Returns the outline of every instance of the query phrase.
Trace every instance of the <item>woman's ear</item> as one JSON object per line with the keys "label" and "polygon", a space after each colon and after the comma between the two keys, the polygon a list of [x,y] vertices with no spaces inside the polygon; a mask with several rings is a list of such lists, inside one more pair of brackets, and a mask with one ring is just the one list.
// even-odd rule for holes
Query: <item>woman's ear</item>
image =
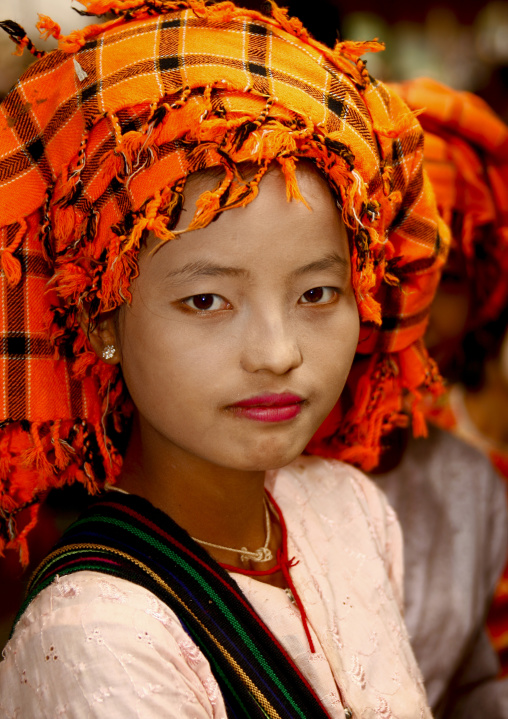
{"label": "woman's ear", "polygon": [[117,317],[117,311],[105,313],[97,317],[91,327],[89,316],[87,312],[83,310],[80,316],[80,326],[85,333],[98,357],[107,363],[112,365],[117,364],[121,361],[121,355],[118,338]]}

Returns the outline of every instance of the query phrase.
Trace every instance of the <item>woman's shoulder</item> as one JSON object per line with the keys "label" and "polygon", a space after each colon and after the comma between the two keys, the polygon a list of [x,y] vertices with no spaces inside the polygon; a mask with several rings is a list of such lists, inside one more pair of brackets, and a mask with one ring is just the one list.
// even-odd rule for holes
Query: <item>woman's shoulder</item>
{"label": "woman's shoulder", "polygon": [[384,495],[370,478],[357,468],[339,460],[309,455],[301,455],[286,467],[268,473],[267,482],[267,488],[279,494],[292,494],[296,491],[302,493],[310,500],[327,502],[336,498],[344,499],[348,495],[354,495],[359,502],[368,504],[371,509],[386,508],[387,504]]}
{"label": "woman's shoulder", "polygon": [[34,627],[38,629],[51,626],[61,622],[79,625],[86,633],[88,629],[88,621],[105,624],[104,617],[118,625],[130,622],[133,614],[140,613],[148,619],[153,618],[159,627],[170,628],[175,622],[173,613],[144,587],[116,577],[92,571],[81,570],[72,574],[56,577],[53,582],[39,593],[28,606],[16,626],[13,637],[24,634]]}
{"label": "woman's shoulder", "polygon": [[303,507],[308,508],[309,512],[325,520],[338,521],[342,523],[353,521],[358,525],[367,524],[383,543],[385,539],[386,531],[397,522],[396,514],[388,503],[384,494],[363,472],[349,464],[333,459],[302,455],[284,468],[268,473],[267,486],[281,506],[285,513],[300,514]]}
{"label": "woman's shoulder", "polygon": [[[93,716],[123,719],[127,716],[165,717],[164,707],[169,700],[176,711],[171,717],[218,717],[214,685],[208,662],[186,633],[172,610],[145,588],[122,579],[88,571],[79,571],[74,574],[57,578],[36,597],[26,609],[4,651],[4,660],[0,665],[0,709],[5,712],[2,716],[26,716],[37,705],[37,716],[51,716],[51,707],[61,706],[66,717],[85,716],[93,704]],[[142,711],[135,713],[142,700]]]}

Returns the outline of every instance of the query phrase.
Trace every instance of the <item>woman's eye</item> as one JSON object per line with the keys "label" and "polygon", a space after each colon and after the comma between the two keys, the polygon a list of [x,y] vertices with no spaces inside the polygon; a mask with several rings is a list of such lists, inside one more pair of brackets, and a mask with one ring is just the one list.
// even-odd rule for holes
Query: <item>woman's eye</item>
{"label": "woman's eye", "polygon": [[304,293],[300,298],[300,303],[305,304],[324,304],[332,302],[338,296],[338,290],[333,287],[325,287],[321,286],[321,287],[312,288]]}
{"label": "woman's eye", "polygon": [[229,305],[225,299],[216,294],[205,293],[207,294],[200,294],[194,295],[183,300],[183,303],[193,310],[200,311],[210,311],[226,309]]}

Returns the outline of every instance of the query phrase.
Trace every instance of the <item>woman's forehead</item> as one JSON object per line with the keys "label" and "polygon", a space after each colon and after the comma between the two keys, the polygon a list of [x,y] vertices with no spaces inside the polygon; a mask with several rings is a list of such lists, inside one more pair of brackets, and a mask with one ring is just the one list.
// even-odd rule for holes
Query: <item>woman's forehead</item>
{"label": "woman's forehead", "polygon": [[[198,202],[207,193],[216,193],[226,175],[226,169],[221,166],[215,166],[192,174],[187,178],[184,190],[183,212],[175,228],[177,232],[185,230],[190,223],[196,211]],[[335,204],[331,189],[326,180],[319,172],[311,162],[305,159],[297,159],[295,175],[297,185],[309,209],[312,210],[312,200],[319,200],[326,195]],[[265,197],[265,193],[260,190],[268,185],[285,190],[278,194],[280,212],[287,210],[287,205],[290,195],[288,187],[288,180],[277,162],[272,162],[259,183],[259,194],[252,201],[258,209],[260,204],[259,195]],[[245,162],[239,164],[236,169],[238,173],[237,183],[246,185],[252,181],[260,170],[260,166],[253,162]],[[227,220],[229,210],[219,215]],[[272,211],[277,207],[271,207]]]}
{"label": "woman's forehead", "polygon": [[208,191],[213,191],[217,181],[207,173],[195,178],[189,185],[181,218],[176,230],[176,238],[161,247],[158,238],[152,235],[148,242],[148,251],[140,256],[140,271],[142,278],[146,267],[154,279],[170,278],[172,282],[183,282],[190,277],[219,275],[246,276],[260,272],[283,278],[302,271],[306,267],[339,269],[349,277],[349,253],[347,233],[335,200],[326,182],[308,163],[296,172],[304,202],[287,198],[286,179],[278,167],[274,166],[261,181],[258,195],[248,205],[227,210],[219,214],[215,221],[202,228],[186,231],[193,217],[197,201]]}

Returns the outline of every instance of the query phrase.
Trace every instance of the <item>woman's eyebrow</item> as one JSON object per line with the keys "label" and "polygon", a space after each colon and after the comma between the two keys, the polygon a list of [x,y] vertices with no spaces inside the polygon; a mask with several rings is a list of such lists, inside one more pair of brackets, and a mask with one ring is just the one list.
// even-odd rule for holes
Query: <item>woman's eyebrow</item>
{"label": "woman's eyebrow", "polygon": [[348,275],[350,268],[350,264],[349,260],[335,252],[326,255],[322,258],[309,263],[295,270],[291,274],[294,276],[300,276],[312,272],[331,270],[338,270],[341,274]]}
{"label": "woman's eyebrow", "polygon": [[[245,269],[232,266],[225,266],[204,260],[198,260],[186,264],[179,268],[165,274],[164,279],[168,279],[174,282],[183,282],[190,281],[199,277],[217,277],[221,276],[238,277],[245,277],[250,273]],[[291,272],[291,276],[298,277],[313,272],[331,270],[338,270],[341,274],[348,275],[350,267],[350,261],[337,253],[333,252],[317,260],[311,262],[296,269]]]}
{"label": "woman's eyebrow", "polygon": [[205,276],[211,277],[226,276],[234,276],[232,277],[245,276],[248,274],[247,270],[236,267],[219,265],[205,260],[197,260],[199,261],[190,262],[175,270],[169,272],[165,275],[165,279],[169,279],[175,282],[182,282]]}

